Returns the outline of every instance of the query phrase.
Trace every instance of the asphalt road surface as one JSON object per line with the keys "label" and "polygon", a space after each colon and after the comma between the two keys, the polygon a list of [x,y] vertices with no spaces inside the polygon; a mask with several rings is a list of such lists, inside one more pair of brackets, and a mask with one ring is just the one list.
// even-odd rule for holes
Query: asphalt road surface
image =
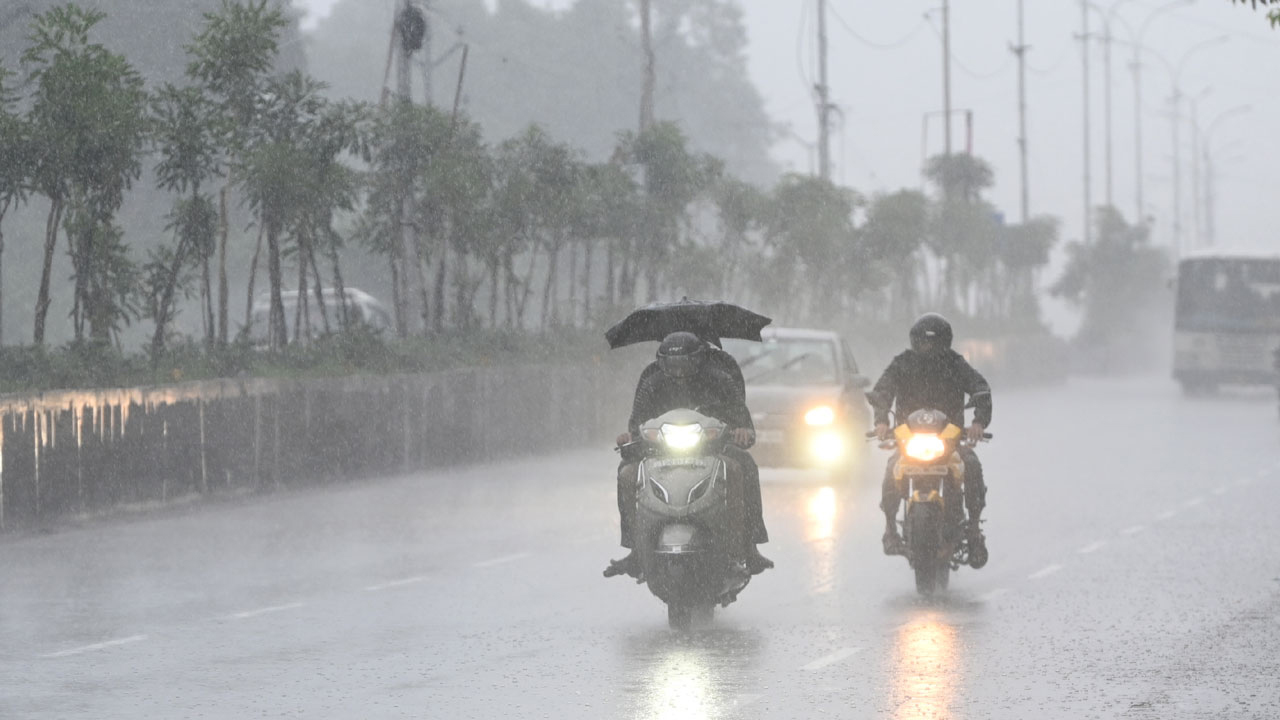
{"label": "asphalt road surface", "polygon": [[996,395],[995,442],[981,449],[989,479],[989,566],[958,571],[944,599],[919,599],[905,560],[881,555],[877,481],[885,453],[871,449],[866,482],[830,488],[819,474],[765,471],[765,506],[777,568],[757,578],[709,629],[682,635],[668,630],[663,605],[628,578],[602,579],[606,559],[619,556],[612,475],[616,457],[606,448],[92,522],[0,540],[0,718],[734,718],[1280,718],[1280,431],[1274,394],[1239,392],[1188,400],[1164,380],[1094,381]]}

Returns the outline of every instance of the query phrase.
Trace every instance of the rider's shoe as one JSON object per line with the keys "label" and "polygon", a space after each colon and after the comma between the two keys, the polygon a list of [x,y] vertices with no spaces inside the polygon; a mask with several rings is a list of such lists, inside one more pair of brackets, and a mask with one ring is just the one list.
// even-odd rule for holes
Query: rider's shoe
{"label": "rider's shoe", "polygon": [[886,531],[882,538],[884,554],[889,555],[903,555],[907,552],[904,540],[896,530],[891,529]]}
{"label": "rider's shoe", "polygon": [[975,569],[979,569],[987,564],[989,557],[984,535],[975,523],[969,529],[967,534],[968,556],[968,564]]}
{"label": "rider's shoe", "polygon": [[756,546],[752,545],[746,554],[745,563],[747,569],[751,575],[756,575],[774,567],[774,562],[761,554]]}
{"label": "rider's shoe", "polygon": [[617,560],[611,560],[609,565],[603,572],[604,577],[608,578],[618,575],[627,575],[639,579],[641,571],[640,559],[633,549],[628,555],[621,559]]}

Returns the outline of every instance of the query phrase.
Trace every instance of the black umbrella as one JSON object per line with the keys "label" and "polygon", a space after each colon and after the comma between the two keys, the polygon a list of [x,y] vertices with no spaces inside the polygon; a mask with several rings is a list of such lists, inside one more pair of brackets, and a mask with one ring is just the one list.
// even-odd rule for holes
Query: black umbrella
{"label": "black umbrella", "polygon": [[728,302],[711,302],[690,300],[686,297],[677,302],[655,303],[636,309],[621,321],[607,330],[605,334],[611,349],[646,341],[660,341],[668,334],[679,331],[693,332],[704,340],[718,344],[720,338],[736,338],[761,342],[761,330],[773,320]]}

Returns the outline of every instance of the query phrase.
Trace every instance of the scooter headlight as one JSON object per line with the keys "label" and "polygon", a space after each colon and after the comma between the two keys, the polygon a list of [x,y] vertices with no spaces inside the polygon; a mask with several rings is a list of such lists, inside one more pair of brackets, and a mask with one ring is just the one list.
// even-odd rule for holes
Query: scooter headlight
{"label": "scooter headlight", "polygon": [[831,425],[835,420],[835,411],[831,406],[821,405],[813,408],[806,412],[804,416],[805,423],[810,426],[824,426]]}
{"label": "scooter headlight", "polygon": [[668,424],[662,424],[661,433],[665,444],[670,449],[680,451],[693,449],[701,442],[703,434],[703,427],[698,423],[687,425]]}
{"label": "scooter headlight", "polygon": [[912,435],[906,444],[905,453],[909,458],[924,462],[930,462],[942,457],[945,451],[945,443],[937,434],[921,433]]}

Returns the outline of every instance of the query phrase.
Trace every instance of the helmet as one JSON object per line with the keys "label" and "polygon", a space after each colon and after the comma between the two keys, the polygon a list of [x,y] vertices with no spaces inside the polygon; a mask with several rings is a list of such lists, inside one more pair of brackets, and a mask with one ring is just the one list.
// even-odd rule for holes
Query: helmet
{"label": "helmet", "polygon": [[918,318],[912,326],[909,333],[910,345],[914,351],[926,354],[932,354],[951,347],[953,338],[953,333],[950,323],[942,315],[935,313],[926,313]]}
{"label": "helmet", "polygon": [[656,354],[658,365],[664,373],[675,378],[687,378],[696,374],[705,358],[707,353],[706,343],[690,332],[681,331],[668,334],[661,343]]}

